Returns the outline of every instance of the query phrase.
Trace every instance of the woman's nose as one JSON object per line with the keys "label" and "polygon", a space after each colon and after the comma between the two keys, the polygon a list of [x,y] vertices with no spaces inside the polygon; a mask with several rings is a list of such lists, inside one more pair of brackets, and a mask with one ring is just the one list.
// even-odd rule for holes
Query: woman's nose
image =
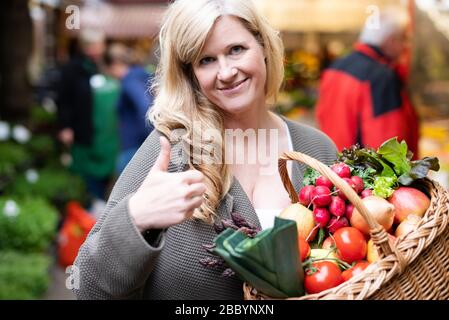
{"label": "woman's nose", "polygon": [[238,72],[237,68],[236,68],[225,61],[220,61],[219,66],[219,68],[217,76],[218,80],[225,82],[227,82],[231,80],[236,76]]}

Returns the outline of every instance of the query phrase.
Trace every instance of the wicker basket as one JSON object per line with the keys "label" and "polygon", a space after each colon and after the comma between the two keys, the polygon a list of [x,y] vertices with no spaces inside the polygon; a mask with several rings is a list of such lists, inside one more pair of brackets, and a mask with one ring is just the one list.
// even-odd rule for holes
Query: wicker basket
{"label": "wicker basket", "polygon": [[[292,203],[298,202],[298,196],[289,178],[286,168],[286,161],[293,160],[301,162],[313,168],[331,180],[333,184],[342,190],[352,204],[356,207],[366,220],[370,228],[370,234],[379,252],[380,260],[372,264],[362,273],[357,275],[338,286],[316,294],[312,294],[299,297],[287,298],[291,300],[306,300],[329,299],[335,300],[392,299],[404,300],[417,299],[449,299],[449,193],[437,183],[425,178],[422,186],[431,199],[430,206],[415,230],[398,239],[393,243],[389,241],[387,232],[373,219],[361,200],[353,189],[328,167],[315,159],[298,152],[288,152],[283,154],[279,160],[279,171],[284,185],[290,196]],[[245,282],[243,288],[245,300],[255,300],[274,299],[259,292]]]}

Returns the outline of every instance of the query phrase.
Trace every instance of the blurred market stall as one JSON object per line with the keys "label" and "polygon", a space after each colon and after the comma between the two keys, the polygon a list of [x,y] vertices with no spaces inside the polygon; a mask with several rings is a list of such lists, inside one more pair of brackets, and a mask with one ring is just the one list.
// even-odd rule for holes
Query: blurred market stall
{"label": "blurred market stall", "polygon": [[349,52],[357,38],[359,32],[367,19],[373,19],[373,24],[381,9],[386,7],[393,9],[405,19],[413,13],[412,1],[384,0],[371,1],[365,0],[361,1],[355,0],[344,1],[332,0],[282,0],[278,1],[262,0],[255,0],[256,4],[272,25],[280,31],[283,39],[286,51],[286,83],[279,102],[278,110],[292,118],[304,117],[313,124],[313,116],[311,112],[316,102],[317,86],[321,72],[325,68],[335,59]]}

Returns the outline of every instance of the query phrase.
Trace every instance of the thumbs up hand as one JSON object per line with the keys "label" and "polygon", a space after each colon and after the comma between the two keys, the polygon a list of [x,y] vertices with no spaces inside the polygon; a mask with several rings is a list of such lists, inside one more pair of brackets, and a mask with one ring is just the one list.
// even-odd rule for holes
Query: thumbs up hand
{"label": "thumbs up hand", "polygon": [[155,163],[144,180],[142,184],[136,192],[129,200],[129,211],[135,225],[140,232],[150,229],[163,229],[181,223],[192,216],[194,209],[200,207],[203,202],[203,196],[206,190],[204,182],[204,176],[199,170],[190,170],[178,173],[172,173],[168,172],[168,167],[170,159],[170,142],[164,137],[160,138],[161,149],[160,153]]}

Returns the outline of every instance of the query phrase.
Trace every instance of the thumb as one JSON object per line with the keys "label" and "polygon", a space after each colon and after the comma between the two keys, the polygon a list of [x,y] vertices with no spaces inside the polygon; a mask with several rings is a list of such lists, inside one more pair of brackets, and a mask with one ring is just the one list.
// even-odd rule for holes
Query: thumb
{"label": "thumb", "polygon": [[154,165],[151,170],[151,172],[160,171],[164,171],[165,173],[168,169],[168,164],[169,166],[171,148],[170,144],[167,138],[161,135],[160,139],[161,149],[158,157]]}

